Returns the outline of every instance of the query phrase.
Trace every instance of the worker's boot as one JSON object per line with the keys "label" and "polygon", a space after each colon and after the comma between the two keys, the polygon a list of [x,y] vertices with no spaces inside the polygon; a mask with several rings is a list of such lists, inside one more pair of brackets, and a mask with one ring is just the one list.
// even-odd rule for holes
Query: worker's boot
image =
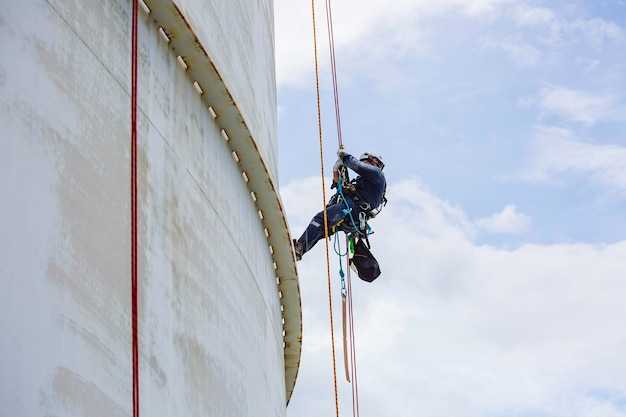
{"label": "worker's boot", "polygon": [[304,255],[304,244],[300,242],[299,242],[294,239],[293,241],[296,259],[298,261],[300,261],[302,258],[303,253]]}

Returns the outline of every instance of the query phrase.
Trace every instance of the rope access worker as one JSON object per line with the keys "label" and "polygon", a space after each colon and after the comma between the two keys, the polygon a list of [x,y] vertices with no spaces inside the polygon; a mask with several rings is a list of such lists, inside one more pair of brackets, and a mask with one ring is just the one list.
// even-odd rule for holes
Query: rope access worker
{"label": "rope access worker", "polygon": [[[337,194],[331,198],[326,208],[329,236],[341,229],[355,231],[355,226],[360,228],[362,232],[367,233],[366,221],[375,216],[385,202],[386,180],[382,171],[384,167],[383,159],[378,153],[371,151],[364,152],[358,159],[340,148],[337,153],[338,159],[333,168],[333,184],[331,188],[337,187],[337,184],[340,180],[340,172],[348,167],[359,175],[356,179],[341,187],[344,200]],[[320,240],[326,236],[323,229],[324,221],[324,210],[315,215],[302,235],[294,244],[296,259],[301,260],[303,254],[307,252]]]}

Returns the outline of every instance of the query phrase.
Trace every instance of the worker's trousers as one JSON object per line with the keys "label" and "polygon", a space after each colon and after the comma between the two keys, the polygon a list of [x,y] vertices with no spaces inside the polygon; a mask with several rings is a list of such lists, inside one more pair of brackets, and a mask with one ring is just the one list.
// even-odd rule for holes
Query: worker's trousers
{"label": "worker's trousers", "polygon": [[[346,212],[350,206],[352,217],[358,222],[360,209],[348,196],[345,201],[341,201],[335,204],[328,206],[326,210],[329,230],[327,235],[331,236],[336,230],[336,226],[338,226],[344,221],[351,221],[349,216]],[[324,212],[322,211],[314,216],[310,223],[298,241],[304,244],[304,253],[308,251],[320,240],[325,237],[323,225],[324,223]]]}

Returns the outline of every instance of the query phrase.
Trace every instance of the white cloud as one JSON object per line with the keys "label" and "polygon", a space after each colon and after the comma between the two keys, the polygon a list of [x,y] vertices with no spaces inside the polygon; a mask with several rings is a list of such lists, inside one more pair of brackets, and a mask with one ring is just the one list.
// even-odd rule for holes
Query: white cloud
{"label": "white cloud", "polygon": [[551,182],[566,182],[571,183],[584,177],[596,188],[598,193],[619,198],[626,198],[626,147],[615,145],[603,145],[584,142],[576,138],[571,131],[561,128],[539,126],[535,128],[533,139],[533,153],[527,166],[521,171],[503,179],[514,179],[526,181]]}
{"label": "white cloud", "polygon": [[[555,49],[567,45],[590,45],[598,51],[608,43],[621,44],[626,38],[624,31],[618,24],[598,18],[581,18],[576,13],[530,5],[520,0],[400,0],[385,2],[370,0],[346,0],[332,4],[335,49],[338,66],[344,86],[349,80],[354,68],[360,75],[388,82],[399,77],[396,60],[414,57],[437,56],[436,39],[431,38],[430,25],[438,18],[437,25],[442,26],[442,18],[464,17],[478,22],[499,20],[510,26],[509,22],[513,22],[515,31],[509,29],[491,36],[481,42],[485,48],[500,50],[508,54],[522,66],[536,65],[551,56]],[[275,4],[277,82],[279,86],[296,86],[311,85],[314,68],[312,16],[311,4],[286,0],[275,0]],[[316,13],[319,68],[322,76],[329,77],[329,53],[325,3],[316,0]]]}
{"label": "white cloud", "polygon": [[537,64],[541,61],[542,53],[539,49],[530,43],[526,42],[520,34],[512,36],[508,36],[501,39],[483,39],[481,43],[482,47],[488,50],[500,50],[506,53],[517,63],[522,66],[532,66]]}
{"label": "white cloud", "polygon": [[579,33],[582,37],[584,39],[595,48],[601,48],[606,41],[611,41],[620,43],[624,41],[624,32],[619,26],[614,23],[596,18],[587,20],[577,19],[565,27],[564,31],[573,34]]}
{"label": "white cloud", "polygon": [[495,233],[519,234],[525,232],[531,224],[531,218],[527,215],[518,211],[515,205],[509,204],[500,212],[494,214],[490,217],[478,220],[477,223],[478,226],[485,229],[490,232]]}
{"label": "white cloud", "polygon": [[[432,13],[443,7],[439,5],[432,6],[428,1],[416,1],[398,0],[390,3],[386,2],[348,0],[344,2],[335,2],[332,6],[334,45],[338,63],[338,70],[348,67],[359,68],[361,74],[371,72],[373,76],[383,68],[389,69],[390,58],[414,53],[421,48],[421,28],[414,22],[421,13]],[[277,78],[278,85],[300,86],[310,82],[314,69],[314,54],[312,11],[310,4],[304,7],[302,3],[284,0],[276,0],[275,5]],[[329,45],[325,4],[317,1],[315,11],[319,68],[321,75],[327,77],[329,70]]]}
{"label": "white cloud", "polygon": [[314,64],[313,51],[313,40],[311,9],[304,7],[302,2],[283,0],[276,0],[274,4],[275,16],[275,45],[277,81],[279,86],[283,84],[292,85],[300,85],[308,81],[304,78],[310,73]]}
{"label": "white cloud", "polygon": [[[396,0],[389,2],[370,0],[347,0],[332,4],[334,43],[339,68],[358,68],[359,73],[383,79],[389,78],[388,71],[393,71],[391,59],[433,53],[425,23],[427,18],[455,14],[460,14],[473,19],[493,19],[500,15],[501,8],[516,0],[442,0],[434,2],[427,0]],[[275,0],[276,69],[278,85],[301,86],[309,83],[314,69],[312,11],[310,5],[287,0]],[[317,0],[315,12],[317,31],[319,67],[322,73],[326,73],[329,65],[328,38],[325,3]]]}
{"label": "white cloud", "polygon": [[626,107],[621,102],[620,96],[613,94],[594,94],[579,90],[565,88],[565,87],[549,85],[543,88],[541,92],[535,100],[535,104],[543,113],[543,117],[553,115],[568,121],[580,123],[589,126],[601,121],[626,120]]}
{"label": "white cloud", "polygon": [[489,37],[481,41],[483,48],[502,51],[506,53],[519,65],[526,67],[542,64],[560,58],[560,52],[564,47],[575,45],[579,48],[588,44],[598,52],[608,43],[620,45],[626,38],[623,29],[615,23],[598,18],[584,19],[562,11],[558,12],[545,7],[538,7],[516,2],[511,9],[511,13],[503,14],[503,19],[511,17],[516,26],[517,31]]}
{"label": "white cloud", "polygon": [[516,22],[517,23],[522,26],[530,26],[545,25],[554,21],[555,17],[555,13],[550,9],[542,7],[535,7],[523,5],[517,5],[513,10],[513,17]]}
{"label": "white cloud", "polygon": [[517,25],[521,27],[530,27],[543,31],[540,42],[550,45],[567,44],[581,40],[597,49],[601,48],[606,42],[614,42],[621,43],[624,39],[624,33],[620,26],[612,22],[598,18],[586,19],[572,16],[567,13],[558,13],[548,8],[531,6],[521,4],[514,6],[512,16]]}
{"label": "white cloud", "polygon": [[483,18],[493,18],[499,15],[501,10],[502,6],[509,4],[516,3],[516,0],[469,0],[471,1],[457,0],[457,6],[463,8],[469,16]]}
{"label": "white cloud", "polygon": [[[372,223],[376,233],[371,237],[372,249],[382,265],[383,275],[370,285],[353,276],[353,289],[360,409],[370,417],[403,416],[417,417],[507,415],[551,415],[557,417],[626,416],[626,411],[620,403],[626,396],[626,359],[623,354],[626,332],[622,322],[626,309],[622,295],[626,290],[626,241],[601,247],[580,243],[568,245],[524,245],[513,251],[474,245],[463,210],[434,196],[416,178],[389,185],[390,204]],[[309,417],[334,413],[331,352],[305,350],[319,338],[330,340],[324,249],[315,247],[299,264],[304,311],[304,357],[287,416]],[[339,401],[342,416],[351,413],[350,385],[343,381],[343,367],[337,265],[333,254],[331,269],[335,307]],[[319,183],[304,181],[311,189],[298,187],[282,189],[287,213],[302,216],[291,205],[304,199],[315,201]],[[596,395],[599,389],[612,395]],[[328,334],[317,332],[325,326]]]}

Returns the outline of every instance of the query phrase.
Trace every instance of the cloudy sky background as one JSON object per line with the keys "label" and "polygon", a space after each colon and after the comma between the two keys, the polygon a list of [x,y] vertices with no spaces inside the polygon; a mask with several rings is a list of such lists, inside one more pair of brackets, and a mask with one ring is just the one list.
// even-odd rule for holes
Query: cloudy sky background
{"label": "cloudy sky background", "polygon": [[[343,142],[355,154],[374,148],[385,157],[389,204],[372,223],[375,233],[370,240],[384,274],[370,285],[352,275],[361,416],[470,416],[599,417],[626,416],[626,111],[626,1],[620,0],[575,1],[457,0],[344,0],[332,2]],[[281,194],[295,238],[322,205],[310,0],[275,0]],[[331,356],[325,249],[321,242],[299,264],[304,324],[302,363],[287,417],[335,415]],[[317,13],[325,168],[330,174],[337,146],[324,2],[317,1]],[[335,329],[341,415],[352,415],[350,387],[344,380],[340,321]],[[331,247],[335,319],[340,319],[339,266]]]}

